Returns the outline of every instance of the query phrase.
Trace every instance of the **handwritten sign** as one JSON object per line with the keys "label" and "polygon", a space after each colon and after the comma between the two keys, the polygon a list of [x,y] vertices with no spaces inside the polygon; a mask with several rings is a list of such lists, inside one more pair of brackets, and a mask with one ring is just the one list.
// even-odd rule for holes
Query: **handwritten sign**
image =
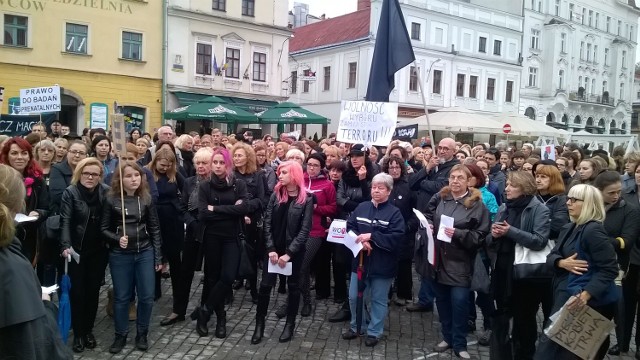
{"label": "handwritten sign", "polygon": [[391,142],[395,130],[398,113],[398,103],[375,102],[359,101],[342,101],[341,110],[337,134],[337,141],[355,144],[386,146]]}
{"label": "handwritten sign", "polygon": [[581,358],[587,360],[593,359],[599,348],[609,333],[615,326],[613,322],[594,310],[588,306],[584,306],[581,310],[569,311],[566,305],[550,318],[553,322],[551,326],[545,330],[545,334],[552,340]]}

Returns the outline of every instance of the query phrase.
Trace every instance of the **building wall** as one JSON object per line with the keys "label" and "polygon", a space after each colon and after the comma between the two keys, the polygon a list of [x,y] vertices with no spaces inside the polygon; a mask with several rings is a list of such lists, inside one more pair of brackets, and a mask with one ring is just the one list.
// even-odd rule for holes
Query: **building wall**
{"label": "building wall", "polygon": [[[145,119],[147,131],[159,126],[160,121],[162,65],[162,34],[163,14],[161,1],[134,1],[116,0],[73,3],[69,1],[53,0],[29,0],[19,1],[14,0],[0,2],[0,24],[4,30],[5,14],[28,17],[27,43],[24,47],[0,45],[0,64],[6,98],[17,96],[20,88],[59,84],[80,103],[77,109],[77,124],[70,124],[78,129],[87,126],[89,121],[89,104],[94,101],[109,104],[109,112],[113,112],[113,102],[118,100],[119,106],[128,103],[146,109]],[[86,45],[86,54],[75,54],[67,51],[66,23],[86,25],[88,30]],[[142,61],[122,60],[122,31],[142,33]],[[7,112],[6,104],[1,111]]]}

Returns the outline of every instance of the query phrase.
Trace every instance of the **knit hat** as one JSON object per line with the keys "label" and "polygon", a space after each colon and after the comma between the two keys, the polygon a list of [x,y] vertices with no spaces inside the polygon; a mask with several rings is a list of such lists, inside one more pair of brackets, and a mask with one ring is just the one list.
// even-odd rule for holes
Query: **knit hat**
{"label": "knit hat", "polygon": [[307,163],[309,159],[314,159],[318,161],[320,163],[321,169],[324,169],[326,165],[326,158],[325,154],[317,152],[316,153],[310,154],[307,159]]}

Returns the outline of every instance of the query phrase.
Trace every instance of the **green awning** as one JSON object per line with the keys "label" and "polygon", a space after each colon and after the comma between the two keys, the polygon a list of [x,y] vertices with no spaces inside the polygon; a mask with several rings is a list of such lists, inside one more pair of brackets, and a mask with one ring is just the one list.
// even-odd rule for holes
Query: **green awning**
{"label": "green awning", "polygon": [[262,113],[258,114],[258,118],[260,119],[260,123],[265,124],[327,124],[329,120],[325,117],[317,114],[305,109],[294,103],[288,102],[283,102]]}
{"label": "green awning", "polygon": [[250,124],[257,123],[258,120],[255,114],[243,110],[229,103],[224,100],[214,96],[208,96],[190,105],[177,108],[164,113],[165,119],[170,119],[182,121],[195,120],[208,120],[226,123],[239,123]]}
{"label": "green awning", "polygon": [[[258,113],[269,109],[278,104],[278,102],[255,99],[249,99],[225,96],[216,96],[219,98],[236,107],[251,113]],[[172,92],[177,98],[181,107],[187,106],[197,102],[209,96],[210,95],[178,91]]]}

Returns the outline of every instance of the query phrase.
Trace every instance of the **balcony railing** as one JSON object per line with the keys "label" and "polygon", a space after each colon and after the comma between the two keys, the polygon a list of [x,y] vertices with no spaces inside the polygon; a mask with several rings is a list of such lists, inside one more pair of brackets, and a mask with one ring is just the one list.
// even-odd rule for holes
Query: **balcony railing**
{"label": "balcony railing", "polygon": [[575,92],[569,92],[569,100],[575,101],[579,101],[589,103],[606,105],[611,106],[615,106],[615,99],[612,97],[592,94]]}

